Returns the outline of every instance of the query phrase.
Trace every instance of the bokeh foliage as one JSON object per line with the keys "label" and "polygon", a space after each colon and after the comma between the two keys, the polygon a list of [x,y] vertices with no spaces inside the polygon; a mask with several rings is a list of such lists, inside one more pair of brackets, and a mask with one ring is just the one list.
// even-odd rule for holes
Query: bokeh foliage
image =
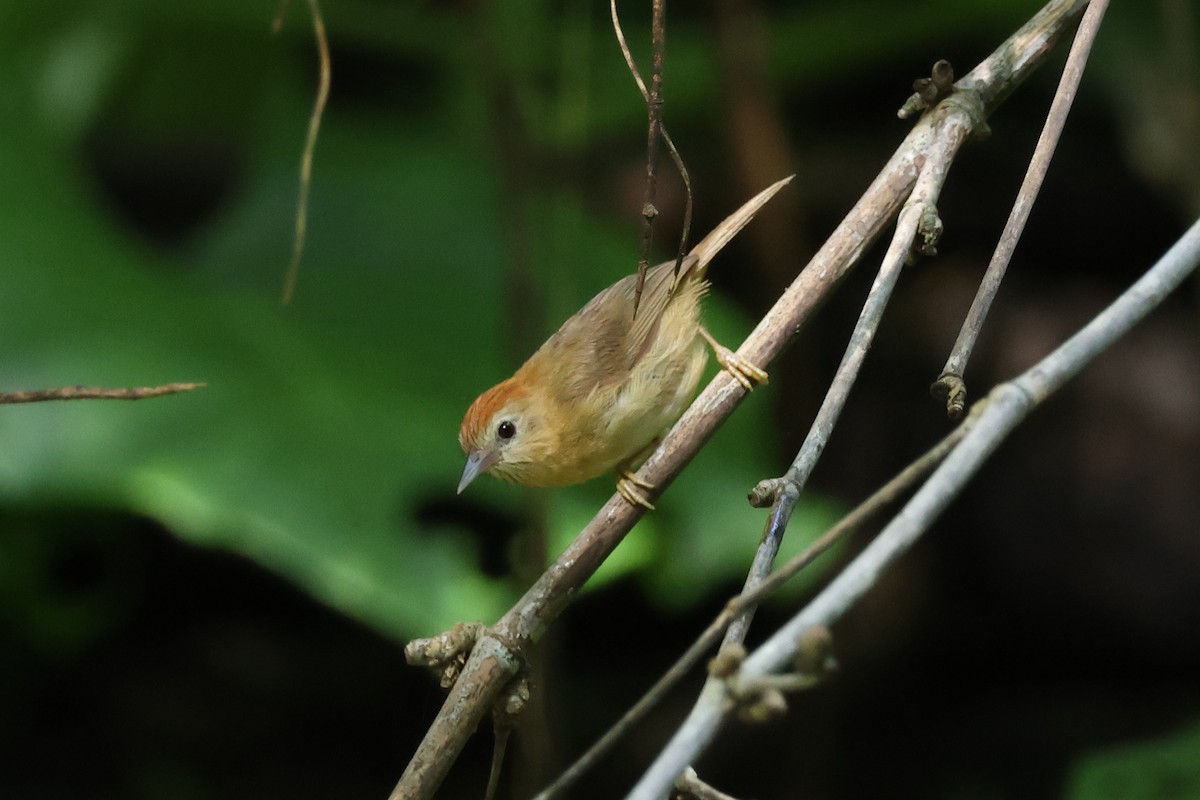
{"label": "bokeh foliage", "polygon": [[[6,346],[0,380],[8,388],[205,381],[208,387],[190,395],[131,404],[83,402],[11,407],[0,418],[0,474],[5,502],[16,507],[96,507],[146,514],[187,540],[244,554],[300,583],[322,600],[401,638],[467,618],[496,618],[520,587],[482,574],[463,522],[429,521],[428,507],[481,502],[518,516],[521,492],[482,480],[462,502],[452,497],[461,458],[454,436],[466,402],[513,367],[515,348],[504,339],[509,306],[497,159],[471,35],[457,35],[454,13],[426,14],[376,5],[329,9],[337,82],[316,155],[308,241],[295,305],[280,309],[278,292],[289,250],[300,147],[314,87],[315,56],[303,4],[292,10],[283,36],[269,36],[270,7],[241,3],[4,5],[4,89],[0,245],[5,265],[0,331]],[[609,577],[655,562],[646,573],[663,598],[679,603],[738,573],[760,519],[739,496],[772,469],[764,401],[751,402],[607,569]],[[614,132],[620,119],[635,151],[641,140],[639,103],[609,49],[593,52],[608,34],[579,17],[574,34],[606,69],[575,65],[603,102],[580,103],[579,87],[543,87],[560,67],[557,50],[519,46],[520,36],[488,36],[490,55],[515,76],[533,148],[564,150],[593,125]],[[635,262],[635,230],[590,213],[572,187],[535,185],[518,202],[538,221],[530,265],[546,300],[540,333]],[[553,550],[572,536],[609,487],[556,493],[549,510]],[[750,323],[717,298],[709,316],[732,339]],[[530,5],[496,21],[532,31],[551,19]],[[700,201],[723,214],[741,200],[701,196]],[[680,95],[698,94],[702,73],[689,88],[680,69]],[[799,525],[802,532],[825,517],[819,510]]]}
{"label": "bokeh foliage", "polygon": [[1069,778],[1067,797],[1072,800],[1182,800],[1200,795],[1200,762],[1195,757],[1200,744],[1200,727],[1193,725],[1166,736],[1141,742],[1107,747],[1080,759]]}
{"label": "bokeh foliage", "polygon": [[[645,114],[613,43],[602,4],[336,2],[325,8],[334,57],[334,90],[315,158],[308,240],[295,305],[281,309],[278,298],[290,247],[300,150],[315,89],[316,59],[304,3],[294,0],[280,35],[269,34],[274,2],[130,0],[3,0],[0,17],[0,388],[11,390],[78,384],[120,386],[195,379],[209,384],[194,394],[131,404],[86,401],[0,409],[0,620],[17,645],[6,647],[5,676],[39,669],[25,649],[68,655],[113,626],[132,605],[122,515],[143,515],[187,542],[244,556],[294,582],[319,600],[396,640],[441,629],[457,619],[495,619],[529,581],[481,568],[489,525],[524,527],[530,496],[515,488],[481,480],[461,499],[452,492],[463,462],[454,438],[461,413],[475,394],[509,372],[539,337],[636,262],[636,199],[608,174],[639,163]],[[870,1],[764,4],[772,45],[768,65],[799,140],[829,155],[823,111],[863,102],[840,93],[866,75],[896,102],[863,103],[867,119],[837,144],[853,150],[870,141],[865,177],[903,132],[890,115],[913,77],[939,56],[967,66],[1024,20],[1040,3]],[[757,479],[782,470],[777,383],[751,397],[591,583],[634,575],[663,607],[682,607],[741,576],[763,517],[740,497]],[[667,121],[697,174],[697,215],[713,221],[745,198],[713,191],[726,107],[707,14],[677,3],[668,36]],[[1099,48],[1089,75],[1109,92],[1127,137],[1163,143],[1170,130],[1149,113],[1172,88],[1157,54],[1156,18],[1136,4],[1115,4]],[[1194,733],[1158,749],[1102,750],[1082,763],[1067,786],[1072,797],[1171,796],[1160,784],[1194,785]],[[552,555],[577,531],[612,488],[598,480],[585,487],[544,494]],[[56,547],[101,542],[108,580],[85,594],[64,592],[54,579]],[[710,322],[724,341],[734,344],[763,309],[717,294],[709,304]],[[794,188],[835,200],[834,220],[860,186],[839,163],[837,180]],[[794,550],[833,515],[816,499],[794,522],[787,547]],[[1036,134],[1002,115],[992,156]],[[1160,159],[1161,185],[1183,176],[1165,146],[1140,150],[1142,160]],[[626,9],[631,42],[644,50],[645,8]],[[713,272],[739,270],[737,242]],[[1076,138],[1065,143],[1055,169],[1084,148]],[[912,58],[907,73],[893,66],[898,53]],[[657,235],[664,258],[674,234]]]}

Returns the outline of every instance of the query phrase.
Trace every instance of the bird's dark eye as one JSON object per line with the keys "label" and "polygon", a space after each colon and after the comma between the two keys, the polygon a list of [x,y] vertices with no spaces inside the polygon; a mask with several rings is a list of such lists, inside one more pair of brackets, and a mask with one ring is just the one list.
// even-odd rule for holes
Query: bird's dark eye
{"label": "bird's dark eye", "polygon": [[497,429],[497,435],[502,439],[510,439],[516,435],[517,430],[515,424],[509,420],[505,420],[500,423]]}

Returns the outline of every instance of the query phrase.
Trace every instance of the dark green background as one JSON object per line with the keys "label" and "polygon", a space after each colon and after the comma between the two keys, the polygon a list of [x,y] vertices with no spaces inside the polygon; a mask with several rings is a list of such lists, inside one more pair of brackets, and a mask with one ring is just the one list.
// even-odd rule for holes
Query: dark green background
{"label": "dark green background", "polygon": [[[280,35],[270,35],[271,2],[4,2],[0,14],[0,389],[206,381],[203,391],[139,403],[81,402],[6,407],[0,415],[0,797],[384,797],[441,701],[434,683],[402,662],[401,643],[463,619],[495,620],[610,493],[611,482],[536,494],[483,479],[458,498],[457,422],[473,396],[508,373],[564,316],[636,264],[645,116],[600,4],[339,2],[326,7],[335,83],[314,161],[308,243],[293,306],[278,304],[291,241],[299,159],[317,75],[306,4],[294,1]],[[842,677],[795,704],[788,720],[722,740],[700,772],[739,797],[1196,797],[1195,720],[1200,711],[1199,364],[1193,285],[1018,433],[941,524],[835,633]],[[697,237],[765,183],[795,171],[798,180],[715,264],[707,316],[723,340],[736,345],[845,212],[907,130],[893,113],[937,57],[966,71],[1034,11],[1036,3],[722,3],[670,7],[665,118],[694,174]],[[865,269],[849,281],[619,551],[546,641],[535,673],[540,696],[511,753],[512,796],[527,796],[639,694],[737,587],[764,518],[741,499],[747,487],[784,469],[814,413],[871,277]],[[1196,20],[1180,2],[1112,10],[1057,159],[968,379],[977,395],[1047,352],[1148,266],[1198,210]],[[926,398],[1000,228],[1046,109],[1064,49],[992,119],[993,136],[962,154],[940,206],[947,229],[941,255],[905,276],[864,375],[789,535],[789,553],[935,440],[948,426]],[[683,691],[577,797],[615,797],[652,754],[692,695]],[[487,735],[469,748],[443,795],[481,795]],[[679,225],[679,184],[664,168],[657,245],[666,258]],[[634,50],[645,53],[646,8],[625,11]],[[1188,731],[1192,743],[1125,745]],[[759,618],[765,632],[801,594]]]}

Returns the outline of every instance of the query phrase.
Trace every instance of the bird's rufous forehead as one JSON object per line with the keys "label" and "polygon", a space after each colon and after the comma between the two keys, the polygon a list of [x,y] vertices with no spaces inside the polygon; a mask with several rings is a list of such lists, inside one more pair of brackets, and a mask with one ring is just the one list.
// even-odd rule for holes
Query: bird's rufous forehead
{"label": "bird's rufous forehead", "polygon": [[514,379],[509,378],[480,395],[471,405],[465,415],[460,430],[459,439],[465,450],[471,444],[477,444],[479,439],[487,434],[487,429],[496,413],[515,399],[524,397],[526,392]]}

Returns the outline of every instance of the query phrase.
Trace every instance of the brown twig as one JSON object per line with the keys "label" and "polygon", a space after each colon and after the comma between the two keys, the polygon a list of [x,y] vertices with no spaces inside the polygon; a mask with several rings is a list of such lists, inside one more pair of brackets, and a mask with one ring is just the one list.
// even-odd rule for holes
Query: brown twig
{"label": "brown twig", "polygon": [[[685,189],[685,203],[684,218],[677,253],[675,271],[677,276],[687,249],[693,213],[693,192],[689,173],[675,144],[661,120],[661,109],[659,115],[659,129],[662,141],[666,146],[679,173]],[[615,0],[610,0],[610,13],[615,37],[630,72],[649,109],[651,105],[651,95],[636,65],[621,26]],[[638,270],[639,278],[635,291],[634,314],[636,312],[644,284],[645,270],[648,266],[649,252],[647,248],[643,251]],[[653,168],[648,163],[648,170]],[[663,37],[665,41],[665,27]]]}
{"label": "brown twig", "polygon": [[659,212],[656,206],[657,158],[662,126],[662,90],[665,49],[665,0],[652,0],[652,14],[651,77],[648,96],[646,100],[648,117],[646,172],[646,185],[642,209],[643,227],[633,308],[635,318],[640,303],[650,259],[653,233],[653,223]]}
{"label": "brown twig", "polygon": [[[517,671],[524,653],[576,596],[579,590],[645,511],[615,494],[524,595],[493,627],[485,630],[462,673],[392,793],[391,799],[431,797],[497,695]],[[910,194],[940,120],[936,113],[920,119],[871,185],[739,349],[739,356],[765,367],[784,349],[813,311],[880,234]],[[1039,64],[1068,24],[1082,8],[1084,0],[1054,0],[957,84],[959,92],[970,91],[986,115]],[[636,478],[656,487],[655,496],[669,485],[743,399],[747,391],[726,371],[718,372],[639,470]]]}
{"label": "brown twig", "polygon": [[693,193],[689,173],[673,141],[664,127],[662,131],[664,141],[666,145],[683,183],[685,191],[685,202],[684,217],[681,231],[674,270],[677,279],[688,246],[693,212]]}
{"label": "brown twig", "polygon": [[156,386],[111,388],[76,386],[52,389],[0,392],[0,404],[12,404],[81,399],[138,400],[192,391],[204,387],[206,383],[180,382]]}
{"label": "brown twig", "polygon": [[641,89],[647,107],[648,123],[646,169],[646,183],[642,210],[643,224],[633,306],[633,313],[635,317],[639,306],[649,265],[653,231],[653,222],[658,212],[655,206],[657,177],[656,168],[658,144],[662,129],[662,98],[661,94],[663,62],[665,55],[665,6],[662,0],[654,0],[652,12],[652,67],[650,89],[646,88],[636,68],[635,61],[625,39],[619,23],[615,0],[610,1],[610,11],[617,39],[630,70]]}
{"label": "brown twig", "polygon": [[1080,83],[1087,59],[1107,6],[1107,0],[1092,0],[1082,18],[1042,131],[1017,196],[990,262],[949,357],[940,375],[931,387],[932,396],[945,402],[948,417],[957,418],[963,413],[966,403],[966,387],[963,374],[987,314],[998,290],[1045,178]]}
{"label": "brown twig", "polygon": [[[289,305],[294,297],[296,282],[306,239],[309,191],[311,184],[313,158],[321,121],[329,95],[331,80],[331,60],[324,23],[317,0],[309,0],[309,4],[319,59],[319,80],[317,93],[310,118],[300,166],[300,182],[298,191],[292,255],[288,266],[282,296],[283,305]],[[273,29],[277,32],[281,28],[283,16],[289,4],[288,0],[283,0],[273,23]]]}

